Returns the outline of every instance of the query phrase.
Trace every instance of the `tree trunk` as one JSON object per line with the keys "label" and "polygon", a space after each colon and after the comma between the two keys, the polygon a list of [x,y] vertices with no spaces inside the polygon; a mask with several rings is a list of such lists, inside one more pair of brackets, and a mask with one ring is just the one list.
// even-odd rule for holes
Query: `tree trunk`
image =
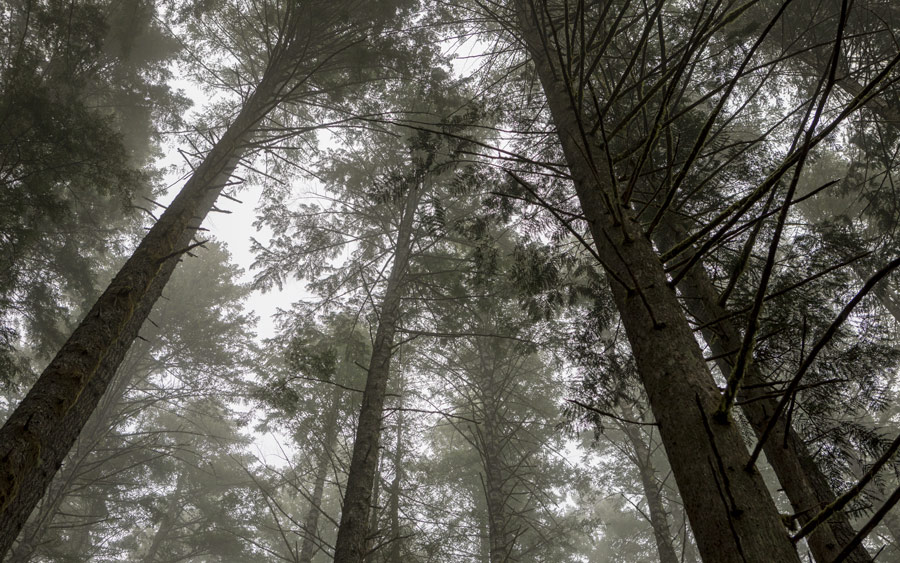
{"label": "tree trunk", "polygon": [[485,416],[480,431],[480,435],[483,448],[482,456],[484,467],[484,485],[488,519],[488,532],[490,551],[490,563],[509,563],[513,561],[514,540],[509,531],[509,512],[507,503],[509,496],[506,489],[507,480],[503,468],[503,461],[497,434],[496,408],[487,403],[485,407]]}
{"label": "tree trunk", "polygon": [[55,475],[37,508],[25,524],[7,563],[25,563],[32,558],[70,491],[83,476],[82,468],[87,459],[95,450],[100,440],[106,436],[111,429],[112,408],[119,403],[133,378],[141,361],[149,352],[149,345],[145,342],[141,342],[129,351],[124,362],[114,378],[111,390],[103,397],[94,413],[90,417],[71,454],[67,456],[62,469]]}
{"label": "tree trunk", "polygon": [[390,18],[391,9],[372,12],[372,20],[360,15],[366,4],[358,1],[335,4],[327,2],[288,3],[279,30],[282,34],[271,53],[262,78],[229,127],[209,151],[180,192],[151,229],[0,431],[0,555],[5,554],[108,386],[110,380],[194,235],[244,154],[255,144],[257,124],[275,107],[312,76],[332,64],[338,69],[343,62],[333,58],[349,47],[360,43],[375,19]]}
{"label": "tree trunk", "polygon": [[475,345],[482,357],[480,378],[477,384],[482,415],[480,423],[476,428],[476,442],[482,447],[480,452],[484,473],[484,491],[488,520],[488,532],[490,563],[509,563],[515,560],[513,555],[515,539],[510,529],[510,476],[506,470],[506,461],[503,454],[503,444],[508,442],[502,434],[502,424],[499,418],[502,409],[498,399],[499,395],[491,362],[483,361],[482,340],[478,339]]}
{"label": "tree trunk", "polygon": [[[735,424],[714,422],[709,415],[716,409],[721,398],[674,292],[670,289],[658,255],[629,210],[617,202],[614,195],[604,192],[603,179],[611,177],[604,160],[586,138],[569,90],[552,63],[566,58],[552,49],[552,39],[542,32],[551,25],[528,0],[518,1],[518,24],[525,44],[535,64],[583,212],[589,224],[597,252],[607,270],[614,299],[630,343],[632,351],[704,561],[723,563],[771,562],[799,562],[799,558],[759,473],[747,467],[749,453]],[[614,217],[607,205],[616,205]]]}
{"label": "tree trunk", "polygon": [[647,447],[639,430],[626,424],[619,425],[631,444],[635,454],[635,461],[647,501],[650,523],[654,533],[660,563],[679,563],[672,539],[672,535],[668,520],[668,515],[663,504],[659,486],[656,481],[656,472],[652,463],[650,451]]}
{"label": "tree trunk", "polygon": [[110,380],[200,225],[224,187],[253,138],[255,127],[278,101],[294,63],[285,51],[275,55],[264,76],[233,122],[211,149],[193,174],[55,357],[0,431],[0,554],[5,553],[44,491],[108,386]]}
{"label": "tree trunk", "polygon": [[378,448],[395,331],[401,316],[401,301],[406,272],[411,253],[413,221],[421,194],[420,186],[412,185],[407,196],[400,222],[394,259],[385,290],[361,407],[336,545],[335,563],[361,563],[366,556],[367,517],[369,513],[378,457]]}
{"label": "tree trunk", "polygon": [[310,563],[319,550],[318,531],[318,522],[322,510],[321,506],[324,493],[324,486],[328,468],[332,459],[332,452],[336,441],[338,426],[337,422],[342,392],[342,387],[334,385],[329,409],[326,416],[322,446],[318,457],[313,491],[308,511],[303,526],[304,536],[299,557],[298,563]]}
{"label": "tree trunk", "polygon": [[[781,417],[764,445],[764,451],[795,511],[799,516],[801,526],[836,498],[827,480],[807,451],[806,446]],[[685,306],[698,323],[705,325],[717,319],[724,319],[702,329],[703,336],[722,373],[731,374],[735,354],[742,342],[741,334],[724,308],[718,304],[718,293],[702,265],[698,264],[687,273],[679,284]],[[767,381],[758,366],[751,363],[746,371],[744,385],[740,391],[741,408],[757,435],[762,434],[778,402],[771,398],[759,398],[769,391],[762,385]],[[806,538],[811,551],[817,561],[830,563],[856,534],[846,515],[840,512],[818,528]],[[660,244],[669,247],[687,236],[668,220],[658,231]],[[853,563],[865,563],[873,560],[861,544],[845,561]]]}
{"label": "tree trunk", "polygon": [[[390,489],[389,506],[390,531],[388,555],[386,559],[389,563],[402,563],[402,546],[399,508],[402,479],[403,447],[403,410],[397,410],[397,430],[396,443],[393,462],[394,474]],[[404,389],[401,384],[399,392],[400,396],[399,404],[402,409]]]}
{"label": "tree trunk", "polygon": [[376,459],[376,469],[373,481],[373,486],[368,516],[369,521],[367,530],[365,555],[362,560],[368,563],[375,561],[370,557],[374,554],[376,542],[379,538],[378,529],[378,512],[381,490],[381,472],[380,459]]}

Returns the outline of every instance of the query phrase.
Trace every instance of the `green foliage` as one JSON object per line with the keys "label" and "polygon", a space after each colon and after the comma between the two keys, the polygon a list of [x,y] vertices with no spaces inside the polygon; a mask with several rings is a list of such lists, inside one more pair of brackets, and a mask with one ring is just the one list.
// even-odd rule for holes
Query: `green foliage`
{"label": "green foliage", "polygon": [[[32,357],[45,357],[57,349],[69,327],[65,323],[94,297],[104,266],[130,246],[140,224],[134,205],[143,197],[152,197],[155,172],[147,166],[156,153],[157,127],[175,123],[186,102],[169,91],[166,65],[176,45],[155,23],[155,5],[142,0],[120,3],[97,1],[71,3],[51,0],[9,2],[0,23],[0,35],[7,38],[0,46],[0,186],[0,316],[2,380],[6,385],[19,385],[15,367],[24,367]],[[27,340],[32,349],[30,354],[19,349],[19,339]]]}

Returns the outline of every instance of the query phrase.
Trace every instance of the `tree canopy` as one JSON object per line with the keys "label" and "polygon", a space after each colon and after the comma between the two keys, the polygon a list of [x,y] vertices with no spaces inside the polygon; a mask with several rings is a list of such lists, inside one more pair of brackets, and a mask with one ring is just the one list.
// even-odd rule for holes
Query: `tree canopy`
{"label": "tree canopy", "polygon": [[571,1],[289,0],[14,0],[0,9],[0,406],[0,553],[10,561],[387,563],[768,562],[866,563],[900,557],[899,461],[900,200],[895,189],[900,133],[900,9],[882,0]]}

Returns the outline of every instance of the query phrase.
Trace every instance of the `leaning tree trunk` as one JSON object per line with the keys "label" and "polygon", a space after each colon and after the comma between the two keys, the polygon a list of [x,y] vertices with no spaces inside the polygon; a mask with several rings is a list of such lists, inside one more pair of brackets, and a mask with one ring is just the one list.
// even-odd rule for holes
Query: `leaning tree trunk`
{"label": "leaning tree trunk", "polygon": [[[836,497],[827,480],[809,453],[804,443],[782,417],[777,422],[763,447],[765,454],[802,525],[814,517],[820,510],[834,501]],[[687,310],[704,327],[701,331],[720,370],[725,374],[731,373],[736,353],[742,342],[741,334],[726,310],[718,302],[719,295],[702,265],[698,264],[688,271],[678,285]],[[741,408],[758,437],[764,431],[778,403],[775,399],[765,397],[767,390],[762,384],[768,382],[757,364],[751,363],[747,368],[743,386],[740,392]],[[815,529],[806,539],[816,561],[830,563],[856,534],[846,513],[839,512]],[[687,238],[672,221],[665,221],[657,231],[659,243],[667,247]],[[844,560],[853,563],[867,563],[873,560],[861,544]]]}
{"label": "leaning tree trunk", "polygon": [[759,473],[748,467],[749,455],[736,424],[714,422],[710,416],[718,406],[720,395],[673,290],[669,287],[659,257],[630,210],[618,203],[614,195],[604,191],[603,179],[611,177],[606,165],[580,126],[580,117],[568,88],[553,62],[567,59],[552,48],[552,39],[543,32],[552,26],[529,0],[518,0],[518,26],[525,44],[534,62],[568,164],[582,210],[589,225],[598,255],[607,269],[614,300],[621,317],[646,392],[704,561],[721,563],[796,562],[800,560]]}
{"label": "leaning tree trunk", "polygon": [[149,350],[149,346],[145,345],[133,348],[129,353],[130,359],[118,370],[120,375],[116,378],[113,391],[105,396],[102,402],[86,423],[87,434],[78,441],[72,454],[68,455],[62,468],[52,480],[38,507],[25,524],[11,553],[7,563],[25,563],[31,559],[59,510],[62,503],[75,485],[83,464],[90,454],[94,452],[99,440],[107,435],[112,407],[120,401],[140,360]]}
{"label": "leaning tree trunk", "polygon": [[0,555],[5,554],[106,390],[111,379],[182,255],[189,246],[200,224],[212,207],[254,136],[254,128],[277,103],[293,64],[288,52],[274,57],[261,81],[236,118],[208,153],[187,182],[55,357],[0,431]]}
{"label": "leaning tree trunk", "polygon": [[668,521],[668,517],[656,478],[656,472],[651,459],[651,453],[644,441],[640,431],[636,428],[624,423],[619,426],[630,442],[635,456],[634,460],[638,471],[647,502],[650,522],[653,531],[660,563],[676,563],[680,562],[675,550]]}
{"label": "leaning tree trunk", "polygon": [[401,317],[401,301],[412,244],[413,221],[421,194],[420,186],[412,185],[407,195],[399,226],[393,263],[387,282],[383,299],[364,391],[336,544],[334,563],[361,563],[366,556],[367,516],[370,510],[372,493],[378,459],[378,446],[380,438],[386,390],[389,375],[394,336]]}

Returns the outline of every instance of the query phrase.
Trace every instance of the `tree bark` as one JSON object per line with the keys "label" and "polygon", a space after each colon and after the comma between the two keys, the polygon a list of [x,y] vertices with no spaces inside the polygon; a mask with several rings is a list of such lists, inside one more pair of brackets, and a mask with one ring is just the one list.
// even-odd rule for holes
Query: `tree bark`
{"label": "tree bark", "polygon": [[[606,267],[615,303],[621,317],[645,389],[704,560],[717,563],[798,562],[799,558],[759,473],[746,467],[750,457],[736,425],[713,422],[710,416],[721,398],[674,292],[670,288],[658,256],[630,211],[615,201],[614,195],[604,191],[603,179],[612,177],[604,162],[580,126],[580,117],[568,88],[552,62],[566,59],[552,49],[552,39],[543,33],[550,25],[529,0],[518,0],[518,28],[535,65],[570,170],[580,204],[589,225],[598,255]],[[608,206],[615,205],[616,217]]]}
{"label": "tree bark", "polygon": [[401,316],[401,302],[407,269],[411,253],[413,221],[421,194],[421,186],[412,185],[407,195],[399,226],[395,253],[381,306],[380,318],[373,346],[357,429],[335,551],[335,563],[361,563],[366,555],[367,518],[372,500],[372,492],[376,471],[385,397],[390,368],[394,335]]}
{"label": "tree bark", "polygon": [[369,520],[366,539],[366,552],[363,561],[370,563],[374,560],[370,558],[374,554],[376,543],[379,538],[378,530],[379,504],[381,492],[381,472],[380,459],[376,459],[376,468],[373,480],[373,486],[368,516]]}
{"label": "tree bark", "polygon": [[[79,438],[72,453],[68,455],[62,469],[54,476],[45,495],[24,526],[12,551],[7,563],[25,563],[32,558],[64,500],[80,475],[79,469],[86,459],[95,449],[99,432],[103,432],[109,428],[110,410],[121,398],[131,378],[119,375],[114,380],[113,390],[105,396],[96,411],[92,414],[85,427],[86,433]],[[133,347],[129,353],[130,359],[125,361],[118,374],[132,374],[138,365],[140,358],[150,350],[148,345]]]}
{"label": "tree bark", "polygon": [[254,136],[255,127],[278,101],[294,63],[283,51],[268,67],[264,76],[235,119],[208,153],[187,182],[55,357],[0,431],[0,555],[7,551],[101,398],[117,368],[203,220],[220,194]]}
{"label": "tree bark", "polygon": [[[804,443],[781,417],[764,445],[764,452],[802,525],[816,515],[819,510],[832,502],[836,497],[828,482],[808,452]],[[742,335],[725,308],[718,304],[719,295],[702,264],[698,264],[687,273],[679,284],[685,306],[698,323],[705,325],[719,319],[716,323],[706,326],[701,331],[720,370],[725,374],[731,373],[736,352],[741,347]],[[758,365],[751,363],[747,368],[743,388],[738,392],[742,410],[758,437],[762,433],[769,421],[777,403],[775,399],[758,397],[769,391],[762,384],[767,383]],[[856,533],[846,515],[839,513],[811,533],[806,540],[816,561],[831,562]],[[671,221],[665,221],[657,231],[659,244],[668,247],[682,240],[687,236]],[[873,560],[862,545],[854,550],[846,561],[853,563],[867,563]]]}

